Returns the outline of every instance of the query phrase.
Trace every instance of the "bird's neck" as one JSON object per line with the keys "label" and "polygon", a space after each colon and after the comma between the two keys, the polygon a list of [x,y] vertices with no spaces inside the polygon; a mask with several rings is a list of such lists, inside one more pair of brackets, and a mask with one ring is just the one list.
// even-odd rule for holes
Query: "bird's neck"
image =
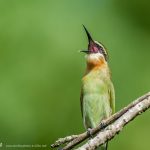
{"label": "bird's neck", "polygon": [[108,68],[107,62],[106,62],[104,58],[99,58],[101,59],[88,59],[87,62],[87,72],[99,70]]}

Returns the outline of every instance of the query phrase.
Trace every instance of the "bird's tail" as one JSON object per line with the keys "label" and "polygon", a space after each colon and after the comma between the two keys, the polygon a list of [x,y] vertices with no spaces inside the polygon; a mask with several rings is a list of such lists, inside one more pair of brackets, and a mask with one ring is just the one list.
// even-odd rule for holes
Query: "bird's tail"
{"label": "bird's tail", "polygon": [[101,150],[108,150],[108,142],[107,142],[101,146],[100,149]]}

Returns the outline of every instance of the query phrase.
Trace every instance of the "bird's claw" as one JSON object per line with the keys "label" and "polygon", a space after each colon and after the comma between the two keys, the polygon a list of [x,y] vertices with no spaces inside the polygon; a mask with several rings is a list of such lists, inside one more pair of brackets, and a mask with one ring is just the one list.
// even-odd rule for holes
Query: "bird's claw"
{"label": "bird's claw", "polygon": [[102,121],[100,124],[100,128],[103,129],[105,127],[105,123]]}
{"label": "bird's claw", "polygon": [[93,129],[89,128],[87,129],[87,133],[92,139],[93,137],[91,130]]}

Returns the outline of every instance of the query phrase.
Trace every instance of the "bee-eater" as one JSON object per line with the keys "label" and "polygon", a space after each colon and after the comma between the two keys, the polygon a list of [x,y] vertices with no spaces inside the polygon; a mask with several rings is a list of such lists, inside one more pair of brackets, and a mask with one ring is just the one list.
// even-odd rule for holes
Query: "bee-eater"
{"label": "bee-eater", "polygon": [[[93,40],[91,36],[85,27],[86,26],[83,26],[86,32],[88,39],[88,48],[89,49],[80,51],[86,53],[86,61],[87,65],[85,74],[82,79],[81,98],[80,96],[81,103],[81,107],[83,122],[86,129],[86,130],[90,131],[90,129],[95,127],[99,125],[102,120],[107,118],[112,115],[115,111],[115,94],[113,84],[111,80],[110,69],[109,71],[108,60],[108,56],[107,52],[105,48],[102,44],[98,42]],[[105,144],[101,146],[101,150],[107,150],[107,143],[108,145],[107,141]]]}

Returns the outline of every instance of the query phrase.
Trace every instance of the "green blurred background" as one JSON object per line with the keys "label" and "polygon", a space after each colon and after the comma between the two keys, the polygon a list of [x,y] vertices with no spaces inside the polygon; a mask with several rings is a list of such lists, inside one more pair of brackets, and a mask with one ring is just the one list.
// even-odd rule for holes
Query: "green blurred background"
{"label": "green blurred background", "polygon": [[[109,54],[109,63],[111,68],[113,80],[116,92],[116,106],[117,111],[139,96],[150,91],[150,1],[146,0],[128,0],[124,1],[116,0],[82,0],[64,0],[60,1],[56,0],[0,0],[0,141],[4,144],[48,144],[46,149],[50,149],[50,144],[59,137],[61,137],[72,134],[76,134],[84,131],[80,110],[80,101],[79,103],[81,79],[85,69],[85,63],[84,54],[78,53],[79,50],[87,48],[87,38],[82,26],[82,23],[88,28],[94,39],[102,42],[107,47]],[[150,112],[146,112],[131,123],[114,139],[109,143],[109,150],[123,149],[122,150],[130,149],[143,150],[149,149],[149,142]]]}

